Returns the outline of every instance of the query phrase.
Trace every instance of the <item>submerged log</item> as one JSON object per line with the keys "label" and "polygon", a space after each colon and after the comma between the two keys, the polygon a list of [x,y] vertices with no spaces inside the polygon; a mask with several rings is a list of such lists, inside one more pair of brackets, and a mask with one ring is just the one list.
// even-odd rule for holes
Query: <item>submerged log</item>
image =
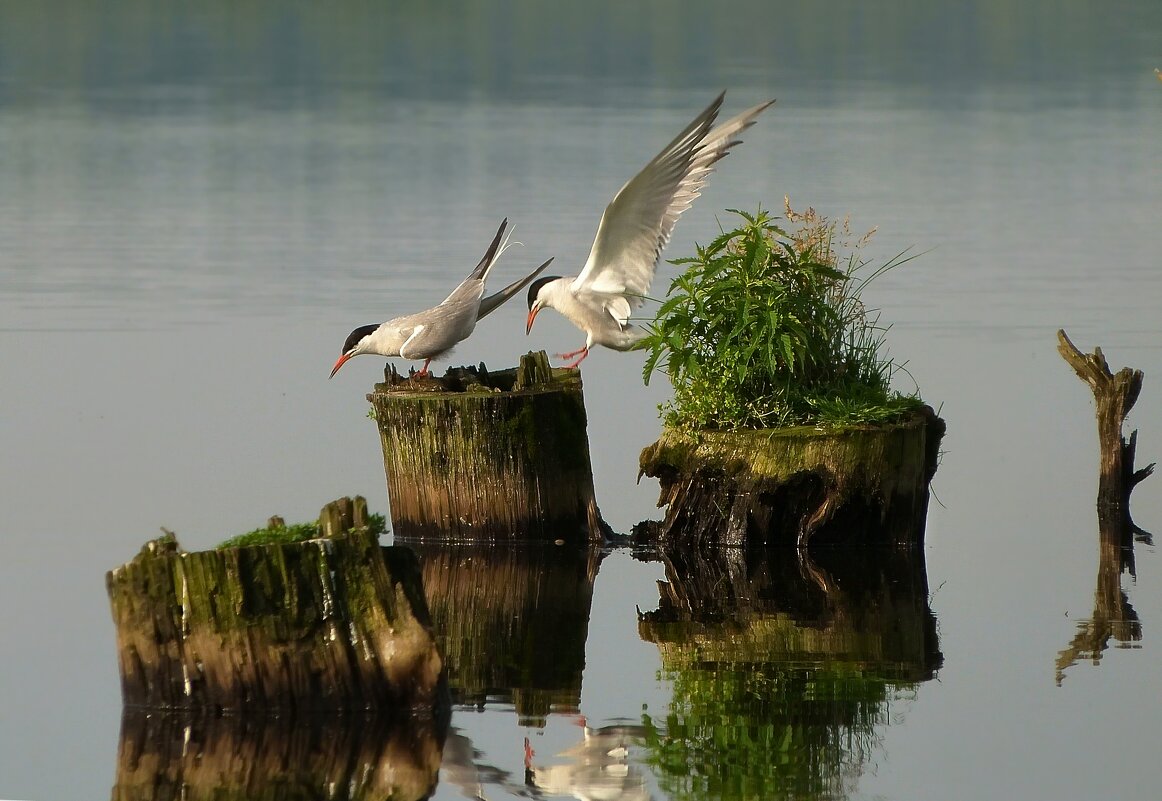
{"label": "submerged log", "polygon": [[[111,796],[114,801],[230,801],[234,799],[263,799],[267,801],[312,801],[323,798],[411,801],[430,798],[437,782],[449,716],[432,719],[390,719],[350,715],[268,717],[264,716],[182,716],[128,711],[123,715],[116,780]],[[341,796],[335,796],[335,788],[342,788]]]}
{"label": "submerged log", "polygon": [[594,496],[580,371],[551,368],[544,351],[522,357],[518,368],[489,373],[484,367],[450,369],[443,378],[402,378],[391,368],[369,396],[380,431],[394,533],[401,537],[463,540],[537,539],[579,541],[602,538],[603,526]]}
{"label": "submerged log", "polygon": [[543,726],[550,712],[573,713],[579,712],[587,635],[594,584],[603,551],[595,546],[557,546],[550,543],[437,545],[417,543],[413,545],[421,565],[424,585],[438,643],[447,665],[449,685],[453,703],[476,706],[492,703],[512,704],[522,726]]}
{"label": "submerged log", "polygon": [[665,428],[659,440],[640,453],[640,474],[658,478],[661,488],[658,505],[669,508],[656,533],[661,541],[703,546],[792,545],[799,547],[841,541],[914,547],[922,544],[928,501],[928,486],[935,472],[945,423],[927,406],[912,418],[897,424],[850,427],[837,432],[808,428],[688,432]]}
{"label": "submerged log", "polygon": [[354,529],[341,536],[185,553],[171,534],[148,543],[132,561],[107,573],[107,587],[116,628],[123,698],[127,707],[216,711],[363,710],[433,714],[446,699],[446,689],[414,553],[403,547],[383,548],[367,529]]}

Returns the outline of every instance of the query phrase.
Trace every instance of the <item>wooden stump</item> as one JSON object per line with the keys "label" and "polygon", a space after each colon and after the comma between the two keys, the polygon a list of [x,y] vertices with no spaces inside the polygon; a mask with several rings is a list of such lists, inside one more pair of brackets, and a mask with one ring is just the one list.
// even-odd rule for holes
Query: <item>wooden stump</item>
{"label": "wooden stump", "polygon": [[494,702],[514,705],[520,726],[543,726],[550,712],[575,713],[579,711],[589,621],[595,580],[602,553],[596,546],[557,546],[550,543],[413,545],[421,564],[424,585],[440,649],[448,666],[448,680],[453,703],[477,706]]}
{"label": "wooden stump", "polygon": [[1134,487],[1153,472],[1154,463],[1135,472],[1136,431],[1132,432],[1128,441],[1121,436],[1125,418],[1134,405],[1140,392],[1144,375],[1142,371],[1126,367],[1112,374],[1100,346],[1091,354],[1082,354],[1063,331],[1058,329],[1058,352],[1094,393],[1100,450],[1100,467],[1097,506],[1102,539],[1132,548],[1134,533],[1149,537],[1134,525],[1129,510],[1130,495]]}
{"label": "wooden stump", "polygon": [[247,799],[270,801],[312,801],[323,798],[409,801],[430,798],[437,782],[448,717],[421,720],[345,715],[268,717],[264,716],[182,716],[128,711],[123,717],[113,801],[227,801]]}
{"label": "wooden stump", "polygon": [[465,541],[525,538],[576,541],[602,538],[603,527],[594,497],[580,371],[550,368],[545,352],[522,356],[519,368],[490,373],[482,367],[451,370],[442,378],[403,379],[391,369],[369,397],[380,429],[394,534],[412,539],[429,537]]}
{"label": "wooden stump", "polygon": [[446,700],[441,659],[436,649],[415,555],[404,547],[383,548],[365,528],[332,538],[221,549],[191,553],[183,551],[172,534],[147,543],[135,559],[107,573],[107,585],[116,629],[124,704],[131,707],[219,711],[370,710],[432,714]]}
{"label": "wooden stump", "polygon": [[665,428],[660,439],[640,453],[640,474],[658,478],[662,489],[658,505],[669,508],[656,533],[661,541],[703,546],[736,545],[793,545],[803,549],[809,544],[840,541],[915,547],[922,543],[928,502],[928,486],[936,470],[944,422],[926,407],[907,421],[890,425],[852,427],[834,432],[810,428],[686,432]]}

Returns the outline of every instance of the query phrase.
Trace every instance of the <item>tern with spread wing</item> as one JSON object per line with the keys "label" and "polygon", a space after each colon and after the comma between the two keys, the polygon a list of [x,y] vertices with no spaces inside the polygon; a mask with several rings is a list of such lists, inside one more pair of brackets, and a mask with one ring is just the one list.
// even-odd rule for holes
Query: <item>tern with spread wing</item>
{"label": "tern with spread wing", "polygon": [[530,333],[539,310],[553,307],[587,334],[582,349],[557,356],[567,359],[577,357],[568,367],[577,367],[595,343],[619,351],[632,350],[646,334],[644,328],[630,323],[630,312],[641,304],[652,282],[661,252],[668,242],[677,219],[699,195],[715,163],[739,143],[738,134],[753,125],[758,115],[772,104],[773,100],[754,106],[717,127],[713,127],[726,92],[721,94],[643,169],[620,189],[605,210],[587,260],[579,276],[545,276],[529,285],[526,333]]}
{"label": "tern with spread wing", "polygon": [[551,257],[530,274],[488,297],[484,297],[486,279],[496,261],[509,245],[509,239],[504,234],[508,222],[505,218],[481,261],[463,282],[440,304],[427,310],[395,318],[387,322],[362,326],[352,331],[343,345],[340,356],[332,368],[331,377],[353,356],[368,354],[417,360],[423,359],[425,363],[417,375],[426,376],[431,360],[447,352],[472,333],[477,322],[517,293],[544,270],[552,261]]}

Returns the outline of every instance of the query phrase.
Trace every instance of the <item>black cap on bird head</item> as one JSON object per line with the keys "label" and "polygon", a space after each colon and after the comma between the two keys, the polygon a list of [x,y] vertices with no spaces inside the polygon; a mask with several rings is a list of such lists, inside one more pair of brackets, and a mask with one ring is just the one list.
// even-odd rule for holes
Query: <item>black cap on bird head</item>
{"label": "black cap on bird head", "polygon": [[560,279],[563,276],[546,276],[541,277],[534,281],[529,285],[528,296],[528,308],[531,310],[537,298],[540,288],[550,282]]}
{"label": "black cap on bird head", "polygon": [[359,327],[353,330],[348,336],[341,350],[341,355],[349,352],[364,338],[376,330],[380,326],[376,324],[372,324]]}

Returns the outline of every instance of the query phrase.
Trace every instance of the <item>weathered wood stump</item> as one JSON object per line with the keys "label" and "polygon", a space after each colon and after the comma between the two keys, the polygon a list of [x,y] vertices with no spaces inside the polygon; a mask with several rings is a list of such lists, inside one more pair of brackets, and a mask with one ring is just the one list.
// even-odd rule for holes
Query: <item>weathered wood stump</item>
{"label": "weathered wood stump", "polygon": [[1058,329],[1058,352],[1094,393],[1100,450],[1100,467],[1097,503],[1101,539],[1132,547],[1134,533],[1149,536],[1133,524],[1129,509],[1130,495],[1134,487],[1153,472],[1153,463],[1139,470],[1134,469],[1137,431],[1132,432],[1128,442],[1122,435],[1124,420],[1138,398],[1144,376],[1142,371],[1126,367],[1112,374],[1100,346],[1091,354],[1082,354],[1063,331]]}
{"label": "weathered wood stump", "polygon": [[349,715],[301,716],[183,716],[129,711],[123,716],[116,779],[111,796],[114,801],[230,801],[234,799],[263,799],[267,801],[290,801],[340,797],[349,801],[388,799],[411,801],[429,798],[436,785],[447,726],[447,715],[436,719],[392,719]]}
{"label": "weathered wood stump", "polygon": [[479,706],[491,702],[513,704],[521,725],[543,726],[550,712],[571,713],[579,712],[588,628],[594,584],[603,551],[595,546],[557,546],[550,543],[413,545],[421,565],[424,586],[440,649],[444,657],[453,703]]}
{"label": "weathered wood stump", "polygon": [[124,703],[130,707],[215,711],[368,710],[432,714],[447,698],[415,554],[403,547],[383,548],[367,529],[353,529],[338,537],[193,552],[183,552],[172,533],[146,544],[135,559],[107,573],[107,587],[115,623]]}
{"label": "weathered wood stump", "polygon": [[851,427],[835,432],[806,427],[756,430],[688,432],[665,428],[659,440],[640,453],[640,474],[658,478],[661,486],[659,505],[669,507],[656,533],[660,541],[703,546],[736,545],[793,545],[798,547],[831,542],[917,546],[922,543],[928,502],[928,486],[936,470],[945,423],[927,406],[909,420],[895,424]]}
{"label": "weathered wood stump", "polygon": [[489,373],[484,367],[451,369],[443,378],[402,378],[390,367],[383,382],[368,396],[380,429],[394,534],[403,537],[469,541],[519,538],[576,541],[602,538],[603,526],[594,496],[580,371],[551,368],[544,351],[522,357],[518,368]]}

